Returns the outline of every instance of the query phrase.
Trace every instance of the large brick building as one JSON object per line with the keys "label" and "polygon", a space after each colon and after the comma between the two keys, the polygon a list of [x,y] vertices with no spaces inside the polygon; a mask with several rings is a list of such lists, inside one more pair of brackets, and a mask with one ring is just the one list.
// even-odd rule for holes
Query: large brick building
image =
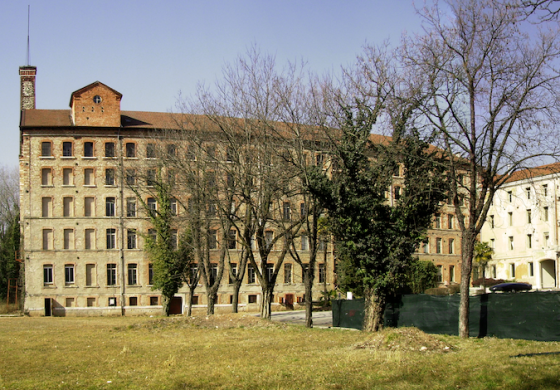
{"label": "large brick building", "polygon": [[[150,223],[135,200],[138,195],[126,185],[126,171],[153,161],[154,133],[163,129],[177,129],[178,122],[168,113],[120,111],[122,94],[98,81],[71,93],[69,110],[41,110],[35,108],[35,67],[20,67],[21,87],[20,199],[25,267],[25,310],[31,315],[115,315],[161,312],[160,292],[152,290],[152,267],[144,250],[143,234],[150,228]],[[460,237],[452,211],[445,210],[435,218],[434,227],[429,233],[429,242],[420,249],[420,259],[433,261],[438,267],[442,285],[459,282]],[[300,266],[287,258],[280,272],[275,290],[274,309],[302,301],[304,289]],[[314,299],[319,299],[320,291],[334,287],[334,257],[332,244],[324,245],[325,254],[317,265]],[[240,310],[258,310],[261,290],[253,274],[247,271],[240,293]],[[218,292],[217,310],[230,310],[232,288],[226,272]],[[199,285],[193,297],[194,308],[206,306],[204,289]],[[187,287],[183,287],[176,296],[178,312],[182,312],[189,295]],[[297,246],[305,258],[309,246],[301,241]],[[400,177],[395,177],[394,196],[398,196]]]}

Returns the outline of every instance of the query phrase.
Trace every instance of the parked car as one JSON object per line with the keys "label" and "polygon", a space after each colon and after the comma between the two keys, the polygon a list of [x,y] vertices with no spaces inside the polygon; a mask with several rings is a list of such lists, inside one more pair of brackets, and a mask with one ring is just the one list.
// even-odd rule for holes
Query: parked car
{"label": "parked car", "polygon": [[508,292],[527,291],[532,289],[532,285],[528,283],[512,282],[508,283],[503,283],[495,285],[491,287],[490,286],[490,290],[494,292],[497,291]]}

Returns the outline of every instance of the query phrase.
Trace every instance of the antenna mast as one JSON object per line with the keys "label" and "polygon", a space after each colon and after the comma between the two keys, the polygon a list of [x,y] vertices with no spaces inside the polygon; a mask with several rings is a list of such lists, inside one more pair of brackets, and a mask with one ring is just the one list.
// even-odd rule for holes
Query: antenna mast
{"label": "antenna mast", "polygon": [[31,65],[30,64],[30,33],[29,35],[30,27],[30,5],[28,5],[28,26],[27,45],[27,66]]}

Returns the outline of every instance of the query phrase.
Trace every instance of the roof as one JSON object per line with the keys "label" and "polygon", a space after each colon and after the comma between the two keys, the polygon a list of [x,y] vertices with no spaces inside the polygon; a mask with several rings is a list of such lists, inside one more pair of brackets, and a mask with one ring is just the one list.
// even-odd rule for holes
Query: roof
{"label": "roof", "polygon": [[515,181],[525,180],[547,175],[556,173],[560,173],[560,163],[553,163],[546,165],[520,170],[513,172],[510,177],[506,181],[506,183],[517,182]]}
{"label": "roof", "polygon": [[[164,129],[170,129],[179,128],[177,119],[181,119],[178,114],[174,114],[158,112],[130,111],[121,111],[121,127],[126,128]],[[69,127],[73,126],[71,118],[71,110],[57,110],[32,109],[30,110],[22,110],[21,127]]]}

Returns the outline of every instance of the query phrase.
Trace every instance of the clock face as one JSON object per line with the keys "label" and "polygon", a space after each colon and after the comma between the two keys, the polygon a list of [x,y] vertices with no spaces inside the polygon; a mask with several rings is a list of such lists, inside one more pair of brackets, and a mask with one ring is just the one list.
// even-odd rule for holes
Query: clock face
{"label": "clock face", "polygon": [[33,94],[33,83],[30,81],[24,81],[23,84],[23,95],[26,96],[32,96]]}

